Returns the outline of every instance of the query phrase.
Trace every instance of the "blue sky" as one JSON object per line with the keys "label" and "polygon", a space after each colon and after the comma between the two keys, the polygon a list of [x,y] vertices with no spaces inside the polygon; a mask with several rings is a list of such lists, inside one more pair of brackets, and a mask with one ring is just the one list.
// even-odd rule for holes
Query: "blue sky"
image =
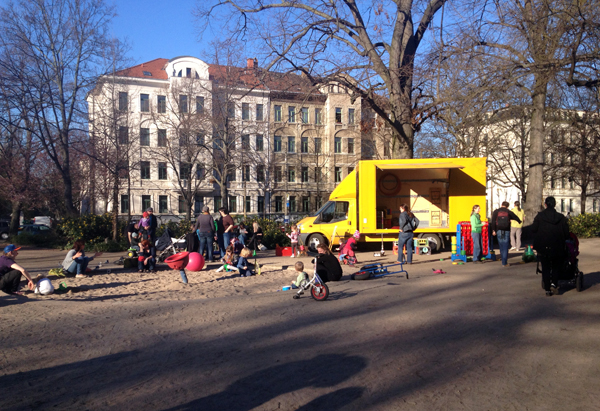
{"label": "blue sky", "polygon": [[171,58],[183,55],[189,55],[202,58],[204,49],[209,50],[208,43],[211,39],[213,33],[204,33],[202,44],[198,40],[198,32],[192,12],[198,0],[179,0],[168,2],[161,0],[121,0],[115,2],[118,16],[114,19],[112,27],[114,36],[123,39],[127,39],[131,47],[129,55],[136,64],[152,60],[156,58]]}

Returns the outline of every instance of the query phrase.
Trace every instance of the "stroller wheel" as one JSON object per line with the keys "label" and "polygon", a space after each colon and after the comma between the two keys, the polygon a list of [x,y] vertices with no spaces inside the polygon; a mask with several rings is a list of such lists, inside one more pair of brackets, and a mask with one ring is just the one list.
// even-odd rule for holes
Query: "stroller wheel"
{"label": "stroller wheel", "polygon": [[582,291],[584,287],[583,280],[583,272],[579,271],[577,274],[576,279],[576,288],[578,292],[580,292]]}

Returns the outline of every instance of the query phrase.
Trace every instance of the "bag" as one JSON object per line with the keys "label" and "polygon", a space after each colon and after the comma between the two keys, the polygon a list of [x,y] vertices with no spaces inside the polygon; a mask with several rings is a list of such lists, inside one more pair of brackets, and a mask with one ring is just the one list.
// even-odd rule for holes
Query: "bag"
{"label": "bag", "polygon": [[51,282],[48,278],[44,278],[40,280],[39,280],[35,288],[35,294],[39,294],[46,295],[50,294],[54,292],[54,288]]}
{"label": "bag", "polygon": [[410,224],[412,228],[413,231],[417,229],[419,225],[420,222],[418,218],[413,214],[413,216],[411,220],[410,219]]}
{"label": "bag", "polygon": [[499,209],[497,214],[496,221],[496,230],[502,230],[506,231],[510,230],[511,225],[510,223],[510,219],[508,209]]}

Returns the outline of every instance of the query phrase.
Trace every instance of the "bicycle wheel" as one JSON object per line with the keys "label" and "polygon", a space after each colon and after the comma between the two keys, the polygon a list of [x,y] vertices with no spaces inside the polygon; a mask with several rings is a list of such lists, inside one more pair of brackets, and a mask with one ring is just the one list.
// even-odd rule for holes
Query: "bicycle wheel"
{"label": "bicycle wheel", "polygon": [[323,283],[321,284],[316,284],[312,286],[311,290],[311,294],[314,299],[318,301],[323,301],[327,299],[329,295],[329,290],[327,285]]}

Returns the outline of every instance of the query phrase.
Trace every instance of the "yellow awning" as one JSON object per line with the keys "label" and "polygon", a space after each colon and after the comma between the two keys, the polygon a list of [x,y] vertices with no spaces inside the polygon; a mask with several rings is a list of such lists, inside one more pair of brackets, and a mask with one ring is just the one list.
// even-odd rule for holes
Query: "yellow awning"
{"label": "yellow awning", "polygon": [[380,164],[375,166],[380,170],[398,170],[421,169],[461,169],[465,167],[462,165],[458,165],[451,163],[414,163],[412,164]]}

